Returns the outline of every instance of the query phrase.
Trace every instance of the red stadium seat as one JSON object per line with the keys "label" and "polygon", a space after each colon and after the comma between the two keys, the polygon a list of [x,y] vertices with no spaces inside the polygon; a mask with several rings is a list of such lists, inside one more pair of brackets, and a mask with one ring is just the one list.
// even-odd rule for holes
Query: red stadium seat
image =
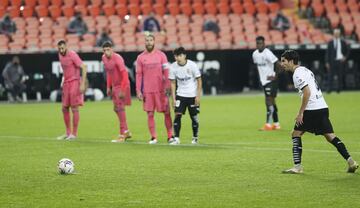
{"label": "red stadium seat", "polygon": [[114,5],[115,3],[114,4],[115,0],[104,0],[103,3],[103,5]]}
{"label": "red stadium seat", "polygon": [[105,15],[109,17],[110,16],[114,15],[115,14],[115,10],[114,6],[109,4],[105,4],[103,7],[103,11]]}
{"label": "red stadium seat", "polygon": [[228,14],[230,12],[230,8],[228,3],[222,2],[217,5],[218,7],[219,13],[222,14]]}
{"label": "red stadium seat", "polygon": [[0,17],[3,17],[6,12],[6,9],[5,8],[0,6]]}
{"label": "red stadium seat", "polygon": [[62,12],[60,7],[59,7],[55,5],[49,7],[50,16],[54,19],[56,19],[61,16],[61,12]]}
{"label": "red stadium seat", "polygon": [[75,11],[79,13],[81,13],[82,16],[87,16],[88,11],[86,7],[83,5],[76,5],[75,7]]}
{"label": "red stadium seat", "polygon": [[314,12],[314,16],[317,17],[321,17],[323,15],[324,11],[324,5],[322,4],[312,4],[312,7]]}
{"label": "red stadium seat", "polygon": [[131,16],[136,16],[140,15],[141,12],[139,7],[138,4],[133,4],[135,3],[131,4],[128,6],[128,9]]}
{"label": "red stadium seat", "polygon": [[11,18],[19,17],[20,15],[20,8],[16,6],[9,6],[7,10],[7,11],[9,14]]}
{"label": "red stadium seat", "polygon": [[116,4],[120,4],[127,5],[128,3],[128,1],[126,0],[116,0]]}
{"label": "red stadium seat", "polygon": [[253,3],[244,3],[243,8],[244,6],[244,10],[247,11],[245,12],[251,15],[254,15],[256,12],[256,8]]}
{"label": "red stadium seat", "polygon": [[38,5],[49,6],[49,0],[38,0]]}
{"label": "red stadium seat", "polygon": [[153,8],[155,12],[155,14],[162,16],[165,15],[166,11],[166,9],[164,5],[165,4],[157,3],[153,6]]}
{"label": "red stadium seat", "polygon": [[[91,5],[94,6],[99,6],[99,8],[102,4],[102,0],[91,0]],[[104,4],[106,4],[105,2]]]}
{"label": "red stadium seat", "polygon": [[128,7],[127,9],[126,5],[122,4],[120,4],[116,6],[116,13],[122,18],[126,16],[127,14],[128,16]]}
{"label": "red stadium seat", "polygon": [[24,0],[26,6],[34,7],[37,3],[36,0]]}
{"label": "red stadium seat", "polygon": [[270,13],[276,13],[280,10],[280,6],[279,3],[275,2],[270,2],[272,3],[268,3],[268,8]]}
{"label": "red stadium seat", "polygon": [[233,13],[241,15],[242,13],[243,15],[244,10],[243,6],[239,3],[232,3],[230,6],[233,12]]}
{"label": "red stadium seat", "polygon": [[216,4],[209,2],[205,3],[205,6],[204,6],[207,13],[207,14],[216,15],[217,13],[217,9]]}
{"label": "red stadium seat", "polygon": [[68,18],[70,18],[74,16],[75,12],[74,7],[69,5],[65,6],[63,6],[62,9],[63,15]]}
{"label": "red stadium seat", "polygon": [[130,4],[134,4],[139,5],[140,4],[140,0],[128,0],[129,5]]}
{"label": "red stadium seat", "polygon": [[88,0],[76,0],[76,5],[78,5],[87,6],[88,4]]}
{"label": "red stadium seat", "polygon": [[168,8],[170,15],[175,16],[179,14],[180,12],[179,6],[176,4],[168,4]]}
{"label": "red stadium seat", "polygon": [[265,15],[268,11],[268,7],[266,3],[262,2],[259,2],[255,4],[256,9],[258,13],[265,13]]}
{"label": "red stadium seat", "polygon": [[99,16],[101,13],[101,11],[98,5],[89,5],[88,8],[89,15],[93,17]]}
{"label": "red stadium seat", "polygon": [[74,6],[75,2],[75,0],[63,0],[64,6]]}
{"label": "red stadium seat", "polygon": [[22,4],[22,0],[12,0],[10,1],[12,6],[15,6],[20,7]]}
{"label": "red stadium seat", "polygon": [[7,8],[7,7],[9,4],[9,0],[0,0],[0,7],[5,8],[3,9]]}

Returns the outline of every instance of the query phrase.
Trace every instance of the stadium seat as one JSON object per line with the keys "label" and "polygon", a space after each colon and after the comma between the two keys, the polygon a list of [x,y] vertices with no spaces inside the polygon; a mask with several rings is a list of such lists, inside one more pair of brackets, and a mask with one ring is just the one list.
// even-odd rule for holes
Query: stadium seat
{"label": "stadium seat", "polygon": [[193,3],[192,7],[193,7],[194,14],[199,15],[203,15],[205,13],[205,9],[203,4],[201,3]]}
{"label": "stadium seat", "polygon": [[257,13],[262,13],[267,14],[268,10],[268,7],[266,3],[262,2],[259,2],[255,4],[255,7],[257,11]]}
{"label": "stadium seat", "polygon": [[103,3],[101,4],[105,5],[109,5],[113,6],[115,3],[114,4],[115,0],[103,0]]}
{"label": "stadium seat", "polygon": [[10,3],[11,1],[11,6],[13,6],[20,7],[22,4],[22,0],[11,0]]}
{"label": "stadium seat", "polygon": [[206,2],[204,6],[207,14],[216,15],[217,13],[217,9],[216,4],[210,2]]}
{"label": "stadium seat", "polygon": [[111,16],[115,14],[115,10],[116,11],[114,6],[110,4],[106,4],[102,6],[103,10],[103,11],[106,16]]}
{"label": "stadium seat", "polygon": [[190,16],[192,15],[192,8],[191,4],[187,3],[181,3],[180,6],[181,13],[185,15]]}
{"label": "stadium seat", "polygon": [[133,3],[129,5],[128,8],[129,12],[131,16],[137,16],[141,14],[140,8],[139,8],[138,4],[135,4]]}
{"label": "stadium seat", "polygon": [[63,0],[64,7],[65,6],[74,6],[75,2],[75,0]]}
{"label": "stadium seat", "polygon": [[219,13],[222,14],[228,14],[230,12],[230,8],[228,3],[222,2],[221,2],[217,5]]}
{"label": "stadium seat", "polygon": [[0,7],[5,8],[3,9],[7,8],[7,7],[9,4],[9,0],[0,0]]}
{"label": "stadium seat", "polygon": [[25,18],[32,17],[34,12],[34,11],[33,7],[28,6],[24,6],[23,10],[22,11],[22,16]]}
{"label": "stadium seat", "polygon": [[37,0],[37,5],[48,6],[49,6],[49,0]]}
{"label": "stadium seat", "polygon": [[24,0],[25,6],[34,7],[36,7],[34,6],[38,3],[37,2],[36,0]]}
{"label": "stadium seat", "polygon": [[160,3],[156,3],[153,7],[155,14],[162,16],[164,16],[166,12],[166,8],[165,8],[164,4]]}
{"label": "stadium seat", "polygon": [[124,16],[128,15],[128,11],[127,7],[123,4],[120,4],[115,7],[117,15],[118,15],[123,18]]}
{"label": "stadium seat", "polygon": [[268,8],[270,13],[276,13],[280,10],[280,6],[279,3],[275,2],[271,2],[269,3],[268,4]]}
{"label": "stadium seat", "polygon": [[142,15],[146,15],[145,16],[150,14],[152,12],[152,8],[151,4],[146,3],[142,3],[140,6],[141,11]]}
{"label": "stadium seat", "polygon": [[139,5],[140,4],[140,0],[128,0],[128,3],[131,4]]}
{"label": "stadium seat", "polygon": [[76,5],[81,5],[86,7],[88,4],[88,0],[76,0]]}
{"label": "stadium seat", "polygon": [[89,5],[88,8],[89,15],[93,17],[99,16],[101,13],[101,11],[98,5]]}
{"label": "stadium seat", "polygon": [[20,15],[20,8],[16,6],[9,6],[7,10],[7,11],[9,14],[11,18],[19,17]]}
{"label": "stadium seat", "polygon": [[244,10],[243,6],[239,3],[231,3],[230,7],[231,7],[232,12],[239,15],[243,14]]}
{"label": "stadium seat", "polygon": [[64,5],[62,8],[63,15],[68,18],[70,18],[74,16],[75,12],[74,7],[69,5]]}
{"label": "stadium seat", "polygon": [[6,9],[4,7],[0,6],[0,17],[3,17],[6,12]]}
{"label": "stadium seat", "polygon": [[245,10],[247,14],[254,15],[256,12],[256,8],[253,3],[245,3],[243,4],[244,10]]}
{"label": "stadium seat", "polygon": [[80,13],[81,13],[82,16],[87,16],[88,11],[86,7],[83,5],[76,5],[75,8],[75,12]]}
{"label": "stadium seat", "polygon": [[179,6],[176,4],[168,4],[168,5],[167,7],[170,14],[170,15],[175,16],[179,14],[180,12]]}
{"label": "stadium seat", "polygon": [[46,17],[49,15],[48,7],[44,5],[39,5],[35,7],[35,9],[36,13],[39,18]]}
{"label": "stadium seat", "polygon": [[317,17],[321,17],[323,15],[324,11],[324,5],[320,3],[318,4],[313,3],[312,6],[314,12],[314,16]]}
{"label": "stadium seat", "polygon": [[58,6],[58,7],[62,6],[63,0],[51,0],[51,5],[54,6]]}
{"label": "stadium seat", "polygon": [[[102,4],[102,0],[91,0],[91,5],[94,6],[99,6],[99,8]],[[106,4],[105,1],[104,4]]]}
{"label": "stadium seat", "polygon": [[53,19],[56,19],[61,16],[61,8],[55,5],[53,5],[49,7],[49,12],[50,14]]}

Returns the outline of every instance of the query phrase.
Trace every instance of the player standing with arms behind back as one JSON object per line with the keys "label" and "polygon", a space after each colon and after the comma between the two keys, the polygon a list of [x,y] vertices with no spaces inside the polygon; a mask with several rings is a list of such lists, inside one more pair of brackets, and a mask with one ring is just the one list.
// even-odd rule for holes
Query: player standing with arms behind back
{"label": "player standing with arms behind back", "polygon": [[[265,47],[265,40],[263,36],[258,36],[256,39],[256,45],[257,49],[252,53],[253,61],[257,66],[258,71],[261,84],[262,84],[265,94],[265,100],[267,112],[266,117],[266,122],[264,126],[259,130],[277,130],[281,128],[279,122],[278,113],[278,109],[276,104],[275,99],[277,95],[278,85],[276,79],[276,74],[274,70],[274,66],[279,68],[280,66],[278,59],[269,49]],[[271,125],[271,120],[273,121],[273,125]]]}
{"label": "player standing with arms behind back", "polygon": [[131,134],[128,128],[126,119],[125,106],[127,105],[131,105],[131,99],[130,84],[127,70],[126,70],[123,58],[118,54],[113,52],[112,46],[112,42],[106,41],[102,46],[104,54],[103,53],[102,60],[106,71],[107,81],[107,94],[112,97],[114,108],[115,113],[116,113],[120,123],[120,130],[118,138],[116,140],[112,140],[112,142],[125,142],[127,138],[131,138]]}
{"label": "player standing with arms behind back", "polygon": [[[76,52],[67,49],[66,41],[60,40],[57,45],[58,46],[59,58],[60,63],[63,70],[62,95],[62,110],[65,124],[66,128],[66,134],[57,138],[59,140],[65,139],[68,140],[73,140],[77,137],[79,120],[80,119],[79,112],[79,106],[83,105],[84,98],[83,95],[86,89],[87,76],[87,72],[86,65],[82,61]],[[73,117],[72,122],[73,126],[71,132],[70,115],[70,107],[72,112]]]}
{"label": "player standing with arms behind back", "polygon": [[146,50],[137,57],[136,64],[136,92],[139,100],[143,101],[143,108],[147,113],[148,121],[148,125],[151,137],[149,144],[155,144],[158,142],[155,124],[154,115],[155,110],[164,114],[165,124],[167,130],[168,142],[172,142],[172,125],[168,95],[170,92],[170,82],[168,78],[169,73],[168,68],[168,63],[166,55],[159,50],[155,49],[155,38],[151,33],[145,36],[145,42]]}
{"label": "player standing with arms behind back", "polygon": [[170,67],[170,73],[169,78],[171,81],[171,87],[172,103],[175,110],[174,128],[175,134],[174,140],[170,144],[177,145],[175,144],[180,144],[180,138],[179,140],[181,125],[181,118],[184,113],[188,107],[189,114],[192,121],[192,129],[193,133],[192,144],[198,144],[198,135],[199,123],[198,116],[200,105],[200,98],[202,91],[202,83],[201,74],[199,69],[197,65],[193,61],[186,59],[186,51],[182,46],[174,50],[174,56],[176,61]]}
{"label": "player standing with arms behind back", "polygon": [[283,68],[288,71],[293,72],[293,79],[294,85],[299,91],[301,95],[302,101],[298,114],[295,120],[296,121],[294,129],[292,133],[294,167],[283,171],[283,173],[291,173],[295,174],[304,172],[301,164],[302,148],[301,136],[306,132],[314,133],[316,135],[323,135],[329,143],[333,144],[348,164],[348,168],[347,172],[354,173],[358,167],[357,162],[352,159],[344,144],[334,133],[332,125],[329,119],[329,110],[321,91],[316,81],[313,73],[305,67],[299,65],[299,56],[297,52],[292,50],[288,50],[283,53],[281,57],[281,63]]}

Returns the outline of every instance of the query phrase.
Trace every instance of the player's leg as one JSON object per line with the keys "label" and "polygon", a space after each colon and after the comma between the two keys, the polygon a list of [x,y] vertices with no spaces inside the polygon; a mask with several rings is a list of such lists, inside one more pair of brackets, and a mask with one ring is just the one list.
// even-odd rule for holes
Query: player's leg
{"label": "player's leg", "polygon": [[273,101],[273,97],[271,97],[269,88],[266,85],[265,88],[265,97],[266,111],[267,109],[266,116],[266,121],[265,125],[259,130],[265,131],[272,130],[273,128],[271,124],[273,116],[274,110]]}
{"label": "player's leg", "polygon": [[199,124],[198,114],[200,110],[200,106],[195,106],[195,99],[192,99],[192,103],[189,108],[189,114],[192,121],[192,129],[193,133],[192,144],[198,144],[198,140]]}
{"label": "player's leg", "polygon": [[67,140],[71,140],[76,138],[78,133],[78,128],[80,117],[79,111],[79,107],[77,106],[71,106],[72,118],[72,132],[68,138],[67,136]]}
{"label": "player's leg", "polygon": [[147,115],[148,128],[151,135],[151,140],[150,138],[149,144],[156,144],[157,142],[157,137],[155,121],[154,116],[154,111],[149,111],[148,110]]}
{"label": "player's leg", "polygon": [[349,166],[348,168],[348,172],[353,173],[354,173],[359,166],[357,162],[354,160],[352,158],[348,152],[346,147],[344,143],[333,133],[326,133],[328,134],[324,134],[324,136],[329,143],[333,144],[343,158],[347,161]]}
{"label": "player's leg", "polygon": [[[170,107],[167,107],[167,109],[164,113],[164,120],[165,126],[167,130],[168,142],[172,140],[173,136],[173,134],[172,127],[173,129],[171,115],[170,111]],[[168,104],[167,106],[169,106]]]}
{"label": "player's leg", "polygon": [[115,112],[118,118],[119,122],[119,135],[117,139],[116,140],[112,140],[112,142],[124,142],[127,140],[125,139],[131,138],[131,134],[128,128],[126,116],[125,105],[118,97],[116,100],[114,94],[113,96],[114,108],[114,112]]}
{"label": "player's leg", "polygon": [[185,113],[187,106],[186,98],[180,96],[176,96],[175,107],[175,112],[174,127],[174,131],[175,135],[174,140],[169,144],[180,144],[180,139],[181,121],[182,115]]}
{"label": "player's leg", "polygon": [[68,88],[68,84],[64,84],[62,91],[62,110],[64,123],[66,128],[66,132],[65,134],[58,137],[57,138],[58,140],[62,140],[67,138],[71,133],[71,129],[70,110],[70,93]]}
{"label": "player's leg", "polygon": [[302,153],[302,144],[301,137],[304,133],[304,131],[298,130],[293,130],[292,134],[292,138],[293,148],[292,147],[293,157],[294,167],[283,171],[283,173],[289,173],[293,174],[302,173],[303,171],[303,169],[301,165]]}

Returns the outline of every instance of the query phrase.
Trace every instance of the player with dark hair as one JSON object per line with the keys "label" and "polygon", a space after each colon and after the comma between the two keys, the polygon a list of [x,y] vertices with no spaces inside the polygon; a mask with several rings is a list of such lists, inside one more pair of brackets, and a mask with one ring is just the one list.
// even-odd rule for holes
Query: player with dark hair
{"label": "player with dark hair", "polygon": [[295,125],[292,133],[293,149],[293,155],[294,167],[283,171],[283,173],[302,173],[303,169],[301,164],[302,148],[301,136],[306,132],[314,133],[316,135],[323,135],[329,143],[333,144],[348,164],[348,168],[347,172],[354,173],[358,167],[358,163],[354,160],[352,158],[348,152],[344,144],[334,133],[332,125],[329,119],[329,110],[321,91],[316,81],[313,73],[305,67],[299,65],[299,56],[297,52],[293,50],[286,50],[281,57],[281,64],[284,69],[293,73],[293,79],[294,85],[300,92],[302,100],[298,114],[295,119]]}
{"label": "player with dark hair", "polygon": [[[66,128],[66,134],[58,137],[57,139],[60,140],[64,139],[69,140],[73,140],[77,137],[79,120],[80,120],[79,110],[79,106],[83,106],[83,95],[86,89],[87,77],[87,70],[86,66],[75,51],[69,50],[68,51],[66,43],[64,40],[60,40],[57,45],[58,46],[59,58],[60,63],[63,70],[62,93],[62,110],[65,124]],[[70,107],[73,115],[72,122],[72,129],[71,131],[70,116]]]}
{"label": "player with dark hair", "polygon": [[[277,81],[276,74],[274,68],[274,66],[279,69],[280,65],[278,59],[269,49],[265,47],[265,40],[263,36],[258,36],[256,39],[256,45],[257,49],[253,52],[252,56],[253,58],[253,62],[257,65],[260,81],[263,87],[265,94],[265,101],[267,113],[266,114],[266,122],[264,126],[259,130],[277,130],[281,128],[279,123],[278,112],[278,108],[275,99],[277,95],[278,86]],[[272,120],[273,124],[270,124]]]}
{"label": "player with dark hair", "polygon": [[168,70],[168,63],[166,55],[161,51],[155,48],[155,37],[151,34],[145,35],[145,42],[146,50],[137,57],[136,64],[136,93],[139,100],[143,101],[143,109],[147,112],[148,122],[148,126],[151,136],[149,144],[155,144],[158,142],[155,124],[154,115],[155,110],[164,114],[165,125],[167,130],[168,143],[172,140],[172,125],[169,102],[168,96],[170,93],[170,82],[168,78],[169,73]]}
{"label": "player with dark hair", "polygon": [[170,67],[170,71],[169,78],[171,81],[171,87],[172,103],[175,110],[174,128],[175,134],[174,140],[169,144],[180,144],[180,138],[179,140],[181,125],[181,118],[188,108],[190,117],[192,121],[192,129],[193,133],[192,144],[198,144],[198,139],[199,121],[198,116],[200,105],[200,98],[202,91],[202,83],[201,74],[199,69],[196,63],[186,58],[186,50],[182,47],[178,47],[180,48],[175,49],[173,53],[176,61]]}
{"label": "player with dark hair", "polygon": [[131,134],[128,129],[125,110],[125,105],[131,105],[131,101],[130,84],[127,71],[124,62],[123,58],[118,54],[113,51],[113,47],[111,42],[107,41],[102,44],[103,51],[102,62],[104,63],[104,67],[106,72],[107,82],[107,94],[112,97],[113,102],[114,106],[114,110],[119,120],[120,126],[119,137],[111,142],[125,142],[127,138],[131,138]]}

